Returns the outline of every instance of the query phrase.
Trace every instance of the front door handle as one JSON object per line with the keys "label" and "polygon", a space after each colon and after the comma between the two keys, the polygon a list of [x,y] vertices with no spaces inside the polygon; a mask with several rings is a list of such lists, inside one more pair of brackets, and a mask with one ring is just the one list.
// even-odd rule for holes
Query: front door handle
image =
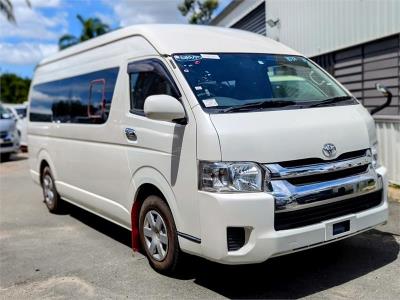
{"label": "front door handle", "polygon": [[135,130],[131,128],[125,128],[125,134],[128,140],[132,141],[136,141],[137,140],[137,136]]}

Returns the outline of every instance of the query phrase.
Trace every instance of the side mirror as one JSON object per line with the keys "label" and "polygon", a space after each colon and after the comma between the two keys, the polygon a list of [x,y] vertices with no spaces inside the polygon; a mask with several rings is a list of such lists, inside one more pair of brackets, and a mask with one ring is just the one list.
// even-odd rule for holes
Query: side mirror
{"label": "side mirror", "polygon": [[157,120],[168,121],[181,120],[186,117],[185,111],[181,103],[175,98],[171,96],[167,95],[154,95],[146,98],[144,105],[144,112],[145,116],[151,119]]}
{"label": "side mirror", "polygon": [[381,92],[384,96],[387,96],[389,93],[388,89],[383,85],[379,83],[376,83],[376,87],[377,91]]}

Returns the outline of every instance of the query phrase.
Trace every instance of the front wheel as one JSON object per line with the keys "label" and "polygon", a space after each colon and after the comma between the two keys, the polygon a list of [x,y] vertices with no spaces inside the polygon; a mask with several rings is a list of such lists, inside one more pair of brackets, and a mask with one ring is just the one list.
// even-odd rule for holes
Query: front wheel
{"label": "front wheel", "polygon": [[165,202],[159,196],[149,196],[144,202],[140,212],[139,225],[141,244],[152,267],[157,271],[161,273],[171,273],[175,271],[181,255],[178,242],[177,232],[171,211]]}

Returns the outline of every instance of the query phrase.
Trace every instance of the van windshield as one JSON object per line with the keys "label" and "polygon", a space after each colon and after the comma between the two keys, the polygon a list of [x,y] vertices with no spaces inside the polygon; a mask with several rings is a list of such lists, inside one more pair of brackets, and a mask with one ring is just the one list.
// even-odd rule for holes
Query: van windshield
{"label": "van windshield", "polygon": [[353,104],[358,102],[319,68],[306,58],[299,56],[276,55],[266,54],[254,54],[224,53],[222,54],[174,54],[173,58],[181,70],[202,107],[213,112],[228,112],[238,110],[249,110],[290,107],[306,107],[324,105]]}

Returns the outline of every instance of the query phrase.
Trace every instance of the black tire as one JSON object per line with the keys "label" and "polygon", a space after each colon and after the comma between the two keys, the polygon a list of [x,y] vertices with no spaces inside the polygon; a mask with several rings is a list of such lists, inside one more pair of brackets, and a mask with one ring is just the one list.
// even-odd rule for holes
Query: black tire
{"label": "black tire", "polygon": [[9,161],[10,159],[11,153],[1,153],[0,161],[3,162]]}
{"label": "black tire", "polygon": [[[146,198],[140,210],[139,225],[140,239],[143,251],[145,252],[151,266],[158,272],[165,274],[172,274],[177,269],[178,263],[181,259],[182,254],[179,247],[178,237],[176,228],[171,211],[166,203],[158,196],[153,195]],[[158,252],[160,252],[157,247],[152,247],[156,249],[152,254],[150,248],[153,243],[152,239],[149,236],[149,223],[146,217],[148,214],[152,214],[156,216],[155,221],[157,222],[158,218],[157,213],[163,222],[165,230],[155,230],[160,232],[152,234],[156,235],[152,237],[159,241],[162,248],[161,252],[166,249],[163,259],[162,257],[156,258]],[[164,239],[160,238],[164,231],[167,233],[167,248],[161,241]],[[144,232],[145,226],[147,231],[147,237]]]}
{"label": "black tire", "polygon": [[63,204],[62,206],[62,201],[56,189],[56,188],[53,176],[51,172],[50,167],[46,166],[43,170],[42,175],[42,183],[41,181],[44,199],[44,202],[51,213],[58,213],[62,212]]}

